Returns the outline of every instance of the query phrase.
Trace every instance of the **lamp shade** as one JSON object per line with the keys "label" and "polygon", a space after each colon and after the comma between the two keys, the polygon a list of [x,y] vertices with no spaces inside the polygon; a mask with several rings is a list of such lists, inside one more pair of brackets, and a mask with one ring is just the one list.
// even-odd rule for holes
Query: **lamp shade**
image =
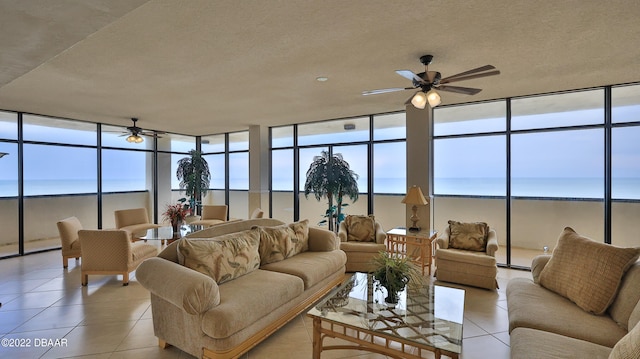
{"label": "lamp shade", "polygon": [[427,205],[428,203],[421,190],[421,188],[414,185],[414,186],[410,187],[406,195],[402,201],[402,203],[413,205]]}
{"label": "lamp shade", "polygon": [[412,96],[411,102],[413,106],[419,109],[424,109],[426,105],[427,101],[427,96],[424,92],[420,91],[417,91],[413,97]]}
{"label": "lamp shade", "polygon": [[429,103],[430,107],[433,107],[431,108],[438,106],[441,102],[441,98],[439,94],[433,89],[431,89],[426,95],[426,97]]}

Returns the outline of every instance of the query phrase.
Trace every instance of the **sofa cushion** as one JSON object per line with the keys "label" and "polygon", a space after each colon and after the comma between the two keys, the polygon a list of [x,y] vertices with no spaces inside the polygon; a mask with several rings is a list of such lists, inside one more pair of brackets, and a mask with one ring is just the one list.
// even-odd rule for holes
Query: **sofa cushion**
{"label": "sofa cushion", "polygon": [[279,226],[269,227],[258,227],[260,232],[260,242],[259,246],[260,260],[260,264],[263,265],[283,260],[289,256],[291,251],[293,250],[291,238],[296,235],[288,225],[284,224]]}
{"label": "sofa cushion", "polygon": [[328,252],[306,252],[279,262],[272,263],[261,267],[260,269],[293,275],[302,279],[304,283],[305,290],[324,280],[332,274],[340,270],[345,266],[346,260],[346,254],[342,251],[337,250]]}
{"label": "sofa cushion", "polygon": [[540,274],[540,284],[544,287],[557,293],[571,300],[584,310],[597,315],[602,315],[613,301],[615,297],[622,278],[627,269],[637,260],[640,253],[640,248],[622,248],[596,242],[575,232],[572,228],[566,227],[560,236],[551,258]]}
{"label": "sofa cushion", "polygon": [[608,359],[631,359],[640,358],[640,325],[635,325],[635,327],[616,344],[613,349]]}
{"label": "sofa cushion", "polygon": [[485,252],[489,233],[489,228],[487,224],[483,222],[466,223],[450,220],[448,221],[449,227],[449,246],[450,248],[474,251]]}
{"label": "sofa cushion", "polygon": [[180,264],[211,277],[219,284],[232,280],[257,269],[260,264],[259,248],[260,232],[257,228],[207,239],[196,239],[184,238],[180,240],[177,247]]}
{"label": "sofa cushion", "polygon": [[295,236],[291,237],[292,250],[288,253],[287,258],[309,250],[309,219],[304,220],[288,224]]}
{"label": "sofa cushion", "polygon": [[506,292],[509,324],[510,331],[519,327],[531,328],[563,335],[609,347],[613,347],[627,332],[608,316],[601,316],[593,315],[584,311],[568,299],[561,296],[534,283],[531,279],[523,278],[514,278],[509,281]]}
{"label": "sofa cushion", "polygon": [[344,219],[347,232],[347,241],[370,242],[376,242],[375,219],[373,215],[366,216],[362,215],[349,215]]}
{"label": "sofa cushion", "polygon": [[300,296],[303,292],[304,285],[301,279],[295,276],[258,269],[242,277],[219,286],[220,298],[220,303],[205,313],[201,320],[203,332],[212,338],[217,339],[226,338],[249,326],[256,321]]}
{"label": "sofa cushion", "polygon": [[511,358],[524,359],[540,359],[583,358],[604,359],[608,358],[612,348],[573,338],[548,332],[526,328],[517,328],[512,331],[510,336]]}

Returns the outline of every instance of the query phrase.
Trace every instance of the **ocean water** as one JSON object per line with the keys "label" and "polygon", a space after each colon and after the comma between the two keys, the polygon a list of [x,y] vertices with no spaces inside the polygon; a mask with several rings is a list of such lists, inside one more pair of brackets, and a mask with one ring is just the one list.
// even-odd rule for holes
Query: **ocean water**
{"label": "ocean water", "polygon": [[[603,179],[593,178],[513,178],[512,183],[512,196],[533,197],[582,198],[604,198],[604,186]],[[462,195],[505,196],[506,192],[505,178],[436,178],[434,185],[434,194],[439,195]],[[46,195],[55,195],[85,193],[97,193],[96,180],[26,180],[24,186],[25,196]],[[640,178],[613,178],[612,195],[614,199],[640,199]],[[406,183],[404,178],[376,178],[374,182],[374,193],[406,194]],[[106,180],[103,184],[103,192],[111,192],[145,190],[145,180]],[[0,180],[0,197],[16,197],[18,192],[16,181]],[[292,185],[288,179],[278,182],[274,182],[272,187],[276,190],[291,191]],[[366,192],[366,188],[361,185],[360,192]],[[359,182],[366,183],[366,178],[361,178]]]}

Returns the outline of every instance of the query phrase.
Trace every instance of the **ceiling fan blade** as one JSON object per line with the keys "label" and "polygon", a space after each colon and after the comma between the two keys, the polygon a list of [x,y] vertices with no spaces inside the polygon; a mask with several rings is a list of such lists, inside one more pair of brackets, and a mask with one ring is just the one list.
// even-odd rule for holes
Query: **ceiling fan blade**
{"label": "ceiling fan blade", "polygon": [[452,78],[450,77],[440,80],[439,84],[444,84],[453,82],[469,80],[479,78],[497,75],[501,74],[499,70],[494,70],[496,71],[493,71],[466,76]]}
{"label": "ceiling fan blade", "polygon": [[480,72],[488,71],[491,70],[495,69],[495,67],[491,65],[487,65],[476,68],[447,77],[447,78],[444,79],[450,79],[473,74]]}
{"label": "ceiling fan blade", "polygon": [[424,79],[409,70],[396,70],[396,73],[401,76],[418,83],[426,83]]}
{"label": "ceiling fan blade", "polygon": [[453,86],[446,86],[442,85],[436,88],[439,90],[458,93],[468,95],[474,95],[482,91],[482,89],[465,87]]}
{"label": "ceiling fan blade", "polygon": [[401,91],[409,89],[414,89],[413,87],[410,87],[406,88],[392,88],[380,89],[365,91],[362,92],[362,95],[367,96],[365,95],[370,95],[387,93]]}

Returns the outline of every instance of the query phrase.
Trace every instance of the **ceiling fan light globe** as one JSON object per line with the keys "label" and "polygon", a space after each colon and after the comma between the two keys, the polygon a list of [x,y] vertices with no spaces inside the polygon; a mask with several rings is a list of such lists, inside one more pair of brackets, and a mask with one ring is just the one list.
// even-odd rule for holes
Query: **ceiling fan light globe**
{"label": "ceiling fan light globe", "polygon": [[411,100],[412,105],[417,108],[420,109],[424,109],[426,105],[427,101],[427,97],[425,93],[421,91],[417,91]]}
{"label": "ceiling fan light globe", "polygon": [[426,94],[426,98],[429,103],[430,107],[435,107],[441,104],[441,98],[439,94],[433,89],[432,89]]}
{"label": "ceiling fan light globe", "polygon": [[127,142],[132,143],[140,143],[144,141],[144,140],[141,136],[137,135],[131,134],[126,139]]}

